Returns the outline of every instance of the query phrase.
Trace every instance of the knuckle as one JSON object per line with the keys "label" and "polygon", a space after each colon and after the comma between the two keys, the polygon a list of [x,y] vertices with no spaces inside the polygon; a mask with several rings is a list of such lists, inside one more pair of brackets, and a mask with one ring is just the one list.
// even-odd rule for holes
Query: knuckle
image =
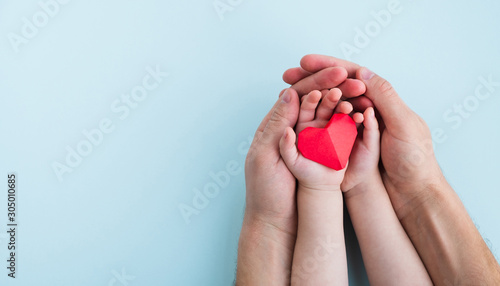
{"label": "knuckle", "polygon": [[252,170],[260,166],[264,165],[266,158],[265,154],[264,157],[261,148],[255,146],[251,146],[247,154],[247,156],[245,162],[245,167]]}
{"label": "knuckle", "polygon": [[378,91],[383,94],[387,97],[396,97],[397,95],[397,94],[393,87],[391,83],[386,80],[382,80],[382,81],[379,86]]}
{"label": "knuckle", "polygon": [[258,155],[259,153],[258,149],[258,144],[254,143],[253,143],[248,150],[246,158],[247,163],[248,162],[253,162]]}
{"label": "knuckle", "polygon": [[428,125],[424,119],[419,115],[413,112],[412,112],[415,118],[414,122],[415,130],[417,130],[419,135],[424,138],[431,137],[431,134],[430,129]]}
{"label": "knuckle", "polygon": [[254,147],[251,147],[248,152],[246,157],[245,164],[245,169],[251,169],[256,165],[256,161],[258,157],[257,155],[258,155]]}
{"label": "knuckle", "polygon": [[286,119],[285,113],[282,109],[278,108],[277,108],[271,117],[269,121],[269,126],[279,126],[287,122],[287,117]]}

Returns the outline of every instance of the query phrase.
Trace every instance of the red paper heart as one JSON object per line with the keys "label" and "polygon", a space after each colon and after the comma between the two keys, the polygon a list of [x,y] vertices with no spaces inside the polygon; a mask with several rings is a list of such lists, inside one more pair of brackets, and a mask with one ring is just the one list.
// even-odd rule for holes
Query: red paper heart
{"label": "red paper heart", "polygon": [[336,170],[340,170],[346,167],[354,143],[357,135],[356,124],[348,114],[334,114],[330,120],[324,128],[319,128],[309,127],[300,132],[298,138],[298,148],[304,157]]}

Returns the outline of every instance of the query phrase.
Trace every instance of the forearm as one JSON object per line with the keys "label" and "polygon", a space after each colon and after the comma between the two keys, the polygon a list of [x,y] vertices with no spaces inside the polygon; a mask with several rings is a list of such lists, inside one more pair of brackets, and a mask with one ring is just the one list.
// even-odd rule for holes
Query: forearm
{"label": "forearm", "polygon": [[290,285],[293,250],[296,238],[295,234],[291,233],[286,233],[261,219],[257,219],[250,215],[246,214],[240,235],[238,251],[236,282],[236,286],[267,285]]}
{"label": "forearm", "polygon": [[343,206],[342,195],[340,189],[335,191],[326,191],[310,190],[299,186],[297,195],[298,217],[298,229],[293,261],[292,274],[292,285],[347,285],[348,281],[343,226]]}
{"label": "forearm", "polygon": [[474,224],[458,196],[444,179],[440,183],[427,188],[420,197],[404,207],[405,216],[400,217],[401,222],[424,262],[435,285],[500,285],[500,273],[498,263],[490,251]]}
{"label": "forearm", "polygon": [[381,179],[378,175],[366,180],[344,194],[344,198],[361,248],[363,259],[371,285],[433,285],[419,256],[400,223],[395,213]]}

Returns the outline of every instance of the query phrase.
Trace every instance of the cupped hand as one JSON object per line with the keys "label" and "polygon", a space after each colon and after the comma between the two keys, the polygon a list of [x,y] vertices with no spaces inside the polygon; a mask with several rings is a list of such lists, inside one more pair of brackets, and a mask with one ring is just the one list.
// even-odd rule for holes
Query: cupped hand
{"label": "cupped hand", "polygon": [[322,93],[317,90],[313,91],[302,98],[302,102],[295,131],[288,126],[280,142],[280,147],[281,155],[288,168],[297,179],[299,186],[310,190],[325,191],[340,191],[340,186],[344,177],[345,172],[345,168],[337,171],[321,164],[308,159],[301,154],[297,148],[297,135],[306,128],[310,127],[317,128],[324,128],[327,124],[335,112],[338,113],[348,114],[353,110],[352,105],[346,102],[339,102],[342,94],[339,88],[333,88],[325,94],[322,100]]}
{"label": "cupped hand", "polygon": [[[256,132],[247,156],[245,166],[246,190],[246,202],[245,215],[239,241],[237,277],[237,285],[284,285],[290,283],[290,279],[293,251],[296,239],[297,229],[296,179],[290,172],[280,155],[279,148],[279,142],[286,129],[294,127],[297,121],[299,110],[299,97],[296,91],[292,89],[286,89],[281,93],[280,97],[272,109],[265,117]],[[346,80],[348,74],[344,68],[340,67],[328,70],[328,78],[327,82],[333,86],[337,86]]]}
{"label": "cupped hand", "polygon": [[300,103],[296,91],[288,88],[280,97],[272,109],[266,116],[258,128],[246,158],[245,168],[246,188],[246,202],[245,219],[256,220],[273,226],[286,233],[296,234],[296,207],[295,198],[296,180],[287,168],[280,155],[279,148],[279,142],[285,128],[295,126],[297,120]]}
{"label": "cupped hand", "polygon": [[[295,89],[285,89],[276,103],[260,124],[256,132],[247,156],[245,166],[246,190],[247,188],[245,217],[259,220],[272,224],[277,228],[285,232],[296,234],[296,204],[295,199],[296,179],[289,171],[280,155],[279,146],[280,139],[287,127],[293,128],[296,124],[298,118],[300,102],[298,94]],[[354,84],[346,85],[348,73],[344,67],[331,67],[321,73],[326,79],[321,83],[332,87],[343,87],[348,94],[358,93],[359,85],[364,85],[357,79]]]}
{"label": "cupped hand", "polygon": [[334,87],[326,85],[328,81],[324,74],[324,70],[336,67],[342,67],[346,69],[349,77],[357,79],[364,83],[366,87],[363,97],[357,97],[357,92],[344,92],[344,96],[353,98],[352,102],[356,111],[363,111],[369,107],[374,105],[381,117],[382,130],[381,143],[381,156],[383,165],[382,176],[394,207],[400,218],[405,215],[404,207],[418,198],[423,198],[431,185],[440,184],[444,179],[433,152],[431,134],[427,124],[403,102],[389,82],[365,68],[361,68],[357,64],[327,56],[317,55],[307,55],[301,59],[301,67],[287,70],[283,76],[285,82],[292,84],[292,88],[302,93],[317,89],[328,89]]}

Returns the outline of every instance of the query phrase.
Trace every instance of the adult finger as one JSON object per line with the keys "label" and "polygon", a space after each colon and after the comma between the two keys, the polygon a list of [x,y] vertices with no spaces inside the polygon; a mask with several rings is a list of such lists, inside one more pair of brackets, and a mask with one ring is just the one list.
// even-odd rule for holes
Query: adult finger
{"label": "adult finger", "polygon": [[297,121],[299,110],[299,99],[296,91],[292,89],[287,89],[281,97],[279,98],[277,103],[260,135],[259,144],[278,147],[279,141],[286,127],[294,127]]}
{"label": "adult finger", "polygon": [[287,83],[292,85],[316,72],[326,68],[333,67],[344,67],[348,72],[348,77],[354,78],[356,70],[359,68],[359,65],[348,61],[329,56],[321,55],[312,54],[304,56],[301,60],[301,67],[290,68],[284,72],[283,76],[283,80]]}
{"label": "adult finger", "polygon": [[269,120],[275,109],[280,102],[281,97],[286,90],[287,92],[287,89],[284,89],[280,92],[278,101],[275,103],[271,109],[266,115],[259,125],[256,131],[252,142],[255,142],[259,140],[262,133]]}
{"label": "adult finger", "polygon": [[293,89],[296,90],[299,95],[303,95],[308,93],[313,90],[318,90],[329,89],[335,87],[339,85],[347,79],[347,72],[344,68],[340,67],[331,67],[322,70],[316,73],[301,80],[292,86]]}
{"label": "adult finger", "polygon": [[352,62],[325,55],[310,54],[303,57],[300,62],[302,69],[306,71],[311,73],[315,73],[326,68],[331,67],[342,67],[346,69],[348,73],[348,77],[354,78],[357,70],[361,67],[360,66]]}
{"label": "adult finger", "polygon": [[295,83],[311,74],[310,72],[306,71],[300,67],[295,67],[297,68],[291,68],[287,70],[283,73],[283,81],[291,85],[295,84]]}
{"label": "adult finger", "polygon": [[371,100],[379,112],[387,128],[397,130],[404,131],[408,123],[413,112],[402,100],[389,82],[368,69],[364,67],[357,71],[356,76],[359,79],[364,82],[367,88],[365,95],[367,97]]}
{"label": "adult finger", "polygon": [[342,91],[343,96],[349,98],[356,97],[361,95],[365,92],[366,88],[365,84],[361,81],[357,79],[350,79],[345,77],[345,74],[340,73],[338,69],[346,70],[342,68],[336,67],[334,68],[329,68],[322,70],[307,77],[299,81],[291,86],[301,95],[306,94],[313,90],[323,90],[332,88],[337,87]]}
{"label": "adult finger", "polygon": [[348,98],[357,97],[365,93],[366,89],[366,88],[365,84],[361,81],[357,79],[355,79],[347,78],[344,82],[339,85],[338,87],[342,92],[343,96]]}

